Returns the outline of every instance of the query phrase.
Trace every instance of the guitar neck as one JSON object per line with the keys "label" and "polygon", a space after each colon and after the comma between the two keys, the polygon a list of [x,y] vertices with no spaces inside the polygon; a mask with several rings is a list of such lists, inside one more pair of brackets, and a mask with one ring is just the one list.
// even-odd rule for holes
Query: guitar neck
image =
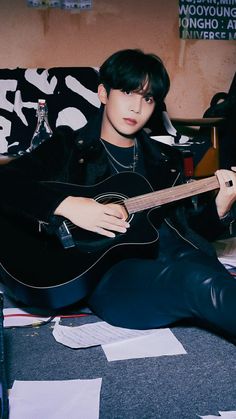
{"label": "guitar neck", "polygon": [[214,190],[219,188],[219,184],[218,180],[216,176],[211,176],[213,177],[205,178],[200,180],[192,181],[188,183],[172,187],[131,198],[125,200],[124,203],[129,213],[132,214],[143,210],[152,208],[176,201],[206,192]]}

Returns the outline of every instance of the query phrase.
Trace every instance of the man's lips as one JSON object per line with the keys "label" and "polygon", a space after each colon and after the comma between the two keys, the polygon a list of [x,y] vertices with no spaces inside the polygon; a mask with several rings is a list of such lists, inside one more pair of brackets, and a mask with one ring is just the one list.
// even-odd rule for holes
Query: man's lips
{"label": "man's lips", "polygon": [[137,124],[137,121],[135,119],[129,118],[123,118],[125,122],[129,125],[132,125],[133,126]]}

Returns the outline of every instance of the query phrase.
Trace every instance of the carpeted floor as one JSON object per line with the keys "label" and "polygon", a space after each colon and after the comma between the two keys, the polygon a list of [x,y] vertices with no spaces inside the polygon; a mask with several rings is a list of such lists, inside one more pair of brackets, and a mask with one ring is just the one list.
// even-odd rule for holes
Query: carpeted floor
{"label": "carpeted floor", "polygon": [[[171,329],[175,336],[184,347],[187,353],[182,355],[165,356],[108,362],[101,346],[77,350],[68,348],[56,342],[52,335],[53,324],[49,324],[36,328],[13,328],[4,330],[5,340],[6,359],[5,363],[9,389],[15,380],[60,380],[102,378],[99,419],[196,419],[200,416],[212,415],[219,416],[218,411],[236,411],[236,375],[235,346],[224,338],[192,325],[179,325]],[[96,316],[90,315],[83,318],[63,319],[61,324],[78,325],[99,320]],[[16,305],[5,297],[5,307]],[[90,419],[88,416],[81,419]]]}

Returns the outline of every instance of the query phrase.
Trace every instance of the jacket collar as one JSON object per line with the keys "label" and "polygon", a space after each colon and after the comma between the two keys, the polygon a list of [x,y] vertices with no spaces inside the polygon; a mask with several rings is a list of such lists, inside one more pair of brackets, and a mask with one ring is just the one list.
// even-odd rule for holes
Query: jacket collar
{"label": "jacket collar", "polygon": [[83,127],[77,130],[76,133],[76,142],[79,147],[82,143],[86,148],[86,146],[91,147],[89,146],[93,145],[100,140],[101,127],[102,123],[103,111],[103,107],[100,107],[96,114],[88,120],[87,124]]}

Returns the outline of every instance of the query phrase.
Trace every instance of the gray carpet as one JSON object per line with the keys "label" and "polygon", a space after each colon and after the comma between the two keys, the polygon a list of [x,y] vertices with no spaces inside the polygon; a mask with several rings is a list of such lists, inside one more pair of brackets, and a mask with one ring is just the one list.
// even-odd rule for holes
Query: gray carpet
{"label": "gray carpet", "polygon": [[[217,416],[219,411],[236,410],[236,377],[235,346],[224,338],[192,325],[179,325],[170,329],[187,351],[187,355],[167,356],[120,361],[108,362],[100,346],[86,349],[74,350],[57,343],[52,335],[52,323],[36,328],[21,328],[5,329],[6,369],[9,389],[12,385],[14,380],[54,380],[102,378],[102,383],[99,419],[196,419],[200,416],[211,415]],[[87,317],[72,319],[64,319],[61,324],[78,325],[99,320],[96,316],[91,315]],[[5,306],[16,306],[9,299],[5,297]]]}

